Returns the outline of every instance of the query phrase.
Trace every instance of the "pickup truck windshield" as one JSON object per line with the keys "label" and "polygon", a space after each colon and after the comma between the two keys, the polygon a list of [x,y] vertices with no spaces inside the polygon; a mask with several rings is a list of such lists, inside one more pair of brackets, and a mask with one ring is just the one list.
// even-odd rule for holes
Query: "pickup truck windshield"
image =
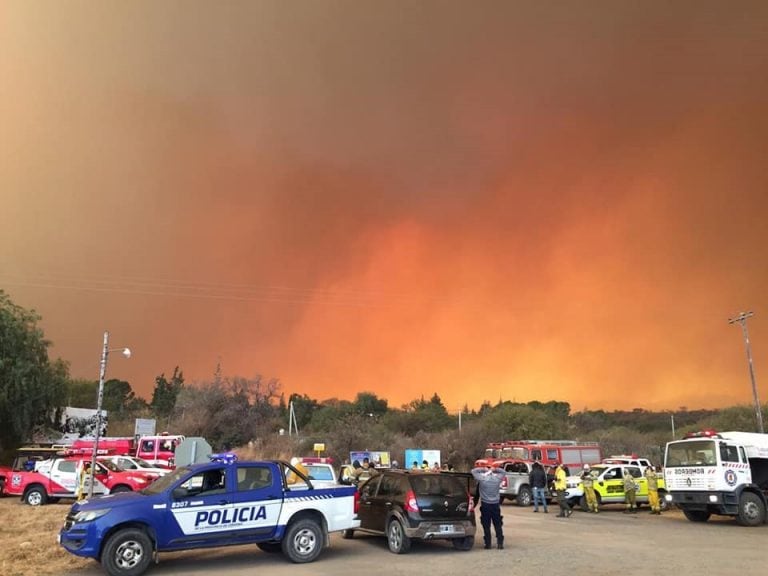
{"label": "pickup truck windshield", "polygon": [[144,494],[151,495],[162,493],[172,485],[176,483],[190,471],[188,467],[184,467],[176,468],[174,471],[156,480],[146,488],[140,492]]}

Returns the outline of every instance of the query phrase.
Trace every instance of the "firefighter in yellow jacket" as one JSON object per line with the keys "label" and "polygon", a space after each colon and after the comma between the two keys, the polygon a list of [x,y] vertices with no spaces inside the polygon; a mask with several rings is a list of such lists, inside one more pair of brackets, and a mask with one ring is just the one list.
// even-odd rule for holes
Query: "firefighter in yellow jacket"
{"label": "firefighter in yellow jacket", "polygon": [[555,473],[554,488],[560,509],[560,513],[557,517],[570,517],[572,510],[566,498],[567,480],[567,475],[563,466],[562,463],[558,463]]}
{"label": "firefighter in yellow jacket", "polygon": [[644,475],[647,481],[649,501],[651,508],[651,514],[661,515],[661,511],[658,490],[658,476],[653,466],[647,466],[644,472]]}
{"label": "firefighter in yellow jacket", "polygon": [[596,494],[594,488],[594,482],[595,478],[589,464],[584,464],[582,473],[580,476],[587,505],[589,512],[597,513],[599,512]]}
{"label": "firefighter in yellow jacket", "polygon": [[[303,464],[299,458],[293,457],[290,462],[293,467],[306,477],[310,476],[307,469]],[[304,483],[304,480],[299,477],[299,476],[290,469],[286,471],[286,483],[290,485],[300,483]]]}
{"label": "firefighter in yellow jacket", "polygon": [[637,509],[636,498],[637,484],[629,469],[625,468],[623,472],[623,480],[625,496],[626,506],[624,513],[636,513]]}

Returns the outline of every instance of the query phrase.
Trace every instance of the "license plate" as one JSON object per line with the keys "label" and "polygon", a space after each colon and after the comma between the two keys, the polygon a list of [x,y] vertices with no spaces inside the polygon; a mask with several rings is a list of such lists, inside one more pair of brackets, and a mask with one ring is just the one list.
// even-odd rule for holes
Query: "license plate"
{"label": "license plate", "polygon": [[451,533],[456,532],[456,529],[454,525],[447,525],[443,524],[441,525],[440,526],[440,532],[443,533]]}

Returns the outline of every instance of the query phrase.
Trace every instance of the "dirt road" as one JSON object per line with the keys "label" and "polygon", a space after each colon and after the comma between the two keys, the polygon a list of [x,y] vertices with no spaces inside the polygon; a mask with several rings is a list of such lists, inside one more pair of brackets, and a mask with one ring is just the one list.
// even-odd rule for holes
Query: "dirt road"
{"label": "dirt road", "polygon": [[[480,545],[470,552],[459,552],[443,542],[416,544],[408,555],[397,556],[390,553],[383,538],[360,535],[349,541],[333,535],[332,544],[315,563],[304,565],[289,564],[280,554],[268,554],[250,546],[162,555],[160,564],[151,568],[147,574],[153,576],[189,576],[207,574],[226,576],[242,576],[268,573],[272,576],[290,575],[337,576],[341,574],[378,573],[393,576],[426,573],[431,575],[514,574],[529,576],[568,574],[572,576],[626,576],[664,573],[676,576],[711,576],[731,574],[762,576],[766,573],[765,547],[768,543],[768,526],[745,528],[728,519],[714,518],[704,525],[688,522],[678,511],[671,511],[660,517],[649,515],[646,508],[635,515],[623,515],[620,508],[607,509],[596,515],[575,511],[570,519],[557,519],[552,510],[547,515],[506,503],[502,508],[507,537],[505,550],[483,550]],[[84,569],[68,572],[67,576],[94,576],[104,574],[95,563]],[[476,544],[483,542],[479,535]]]}

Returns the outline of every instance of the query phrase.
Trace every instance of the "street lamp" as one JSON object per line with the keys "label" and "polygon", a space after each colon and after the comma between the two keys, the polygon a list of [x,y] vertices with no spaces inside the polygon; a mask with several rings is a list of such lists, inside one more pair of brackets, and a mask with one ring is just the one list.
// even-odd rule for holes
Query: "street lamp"
{"label": "street lamp", "polygon": [[102,414],[103,392],[107,362],[109,352],[120,351],[125,358],[130,358],[131,352],[129,348],[125,348],[109,349],[109,333],[105,330],[103,340],[103,345],[100,363],[100,368],[98,392],[97,407],[97,423],[92,453],[91,466],[91,474],[89,492],[89,498],[93,496],[95,482],[96,460],[102,424]]}
{"label": "street lamp", "polygon": [[751,381],[753,396],[759,432],[764,433],[762,414],[761,407],[758,396],[752,359],[750,342],[746,324],[746,320],[754,315],[752,311],[746,313],[742,312],[736,317],[729,320],[729,324],[739,323],[742,329],[745,342],[747,356]]}

